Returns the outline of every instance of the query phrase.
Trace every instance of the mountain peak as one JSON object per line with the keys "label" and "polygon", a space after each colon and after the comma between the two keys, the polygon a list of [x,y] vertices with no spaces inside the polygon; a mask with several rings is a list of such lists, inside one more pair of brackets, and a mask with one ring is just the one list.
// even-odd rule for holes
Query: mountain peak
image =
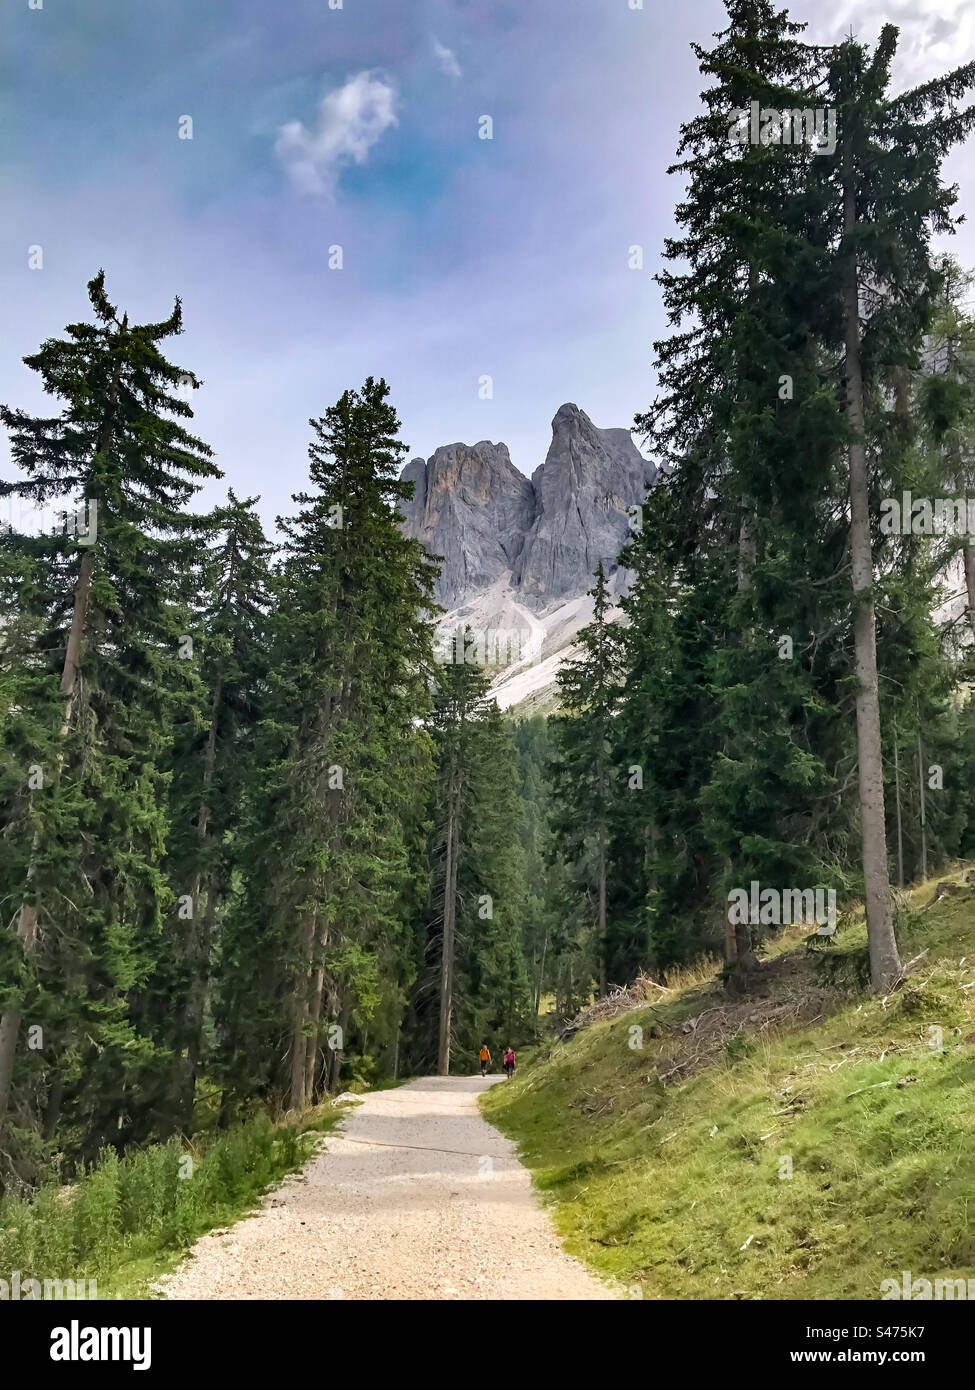
{"label": "mountain peak", "polygon": [[588,592],[596,566],[601,560],[616,591],[625,587],[626,576],[617,570],[617,556],[630,531],[628,508],[641,504],[658,471],[642,457],[627,429],[599,429],[575,403],[563,403],[552,419],[552,441],[545,459],[529,480],[514,467],[504,443],[451,444],[437,449],[429,460],[414,459],[401,475],[416,486],[413,500],[400,505],[406,531],[444,559],[436,594],[439,603],[451,610],[506,578],[519,602],[537,610]]}
{"label": "mountain peak", "polygon": [[483,441],[473,445],[458,443],[439,447],[428,461],[414,460],[404,469],[403,478],[415,484],[413,500],[399,504],[407,534],[421,540],[431,553],[444,557],[436,589],[436,600],[448,609],[464,601],[467,596],[487,587],[513,568],[536,510],[533,484],[512,465],[506,444]]}
{"label": "mountain peak", "polygon": [[656,480],[657,469],[639,453],[628,429],[599,429],[577,405],[568,402],[557,411],[553,421],[553,437],[546,458],[531,477],[536,498],[536,515],[520,555],[514,578],[526,604],[540,608],[551,602],[586,593],[592,586],[592,574],[602,561],[613,591],[624,589],[627,577],[617,566],[618,552],[630,535],[630,508],[642,504],[648,486]]}

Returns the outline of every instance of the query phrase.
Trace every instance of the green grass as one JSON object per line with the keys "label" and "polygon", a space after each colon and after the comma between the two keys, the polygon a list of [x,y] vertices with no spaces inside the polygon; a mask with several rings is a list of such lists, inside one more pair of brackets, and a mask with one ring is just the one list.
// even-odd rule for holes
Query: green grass
{"label": "green grass", "polygon": [[[729,1004],[717,981],[679,987],[662,1003],[592,1027],[481,1099],[485,1115],[516,1141],[538,1187],[548,1195],[568,1249],[642,1298],[771,1299],[879,1298],[881,1281],[909,1268],[915,1277],[975,1277],[975,989],[975,925],[975,899],[967,893],[918,911],[931,895],[929,883],[904,904],[898,933],[904,961],[926,951],[898,992],[883,1001],[860,990],[866,933],[860,920],[842,930],[835,946],[810,948],[795,936],[779,938],[769,953],[767,1010],[787,1000],[814,1013],[805,1023],[781,1017],[763,1029],[747,1022],[713,1044],[707,1062],[664,1084],[657,1077],[693,1051],[698,1033],[684,1033],[681,1022]],[[644,1028],[643,1048],[629,1047],[633,1024]],[[943,1029],[943,1052],[930,1047],[932,1025]]]}
{"label": "green grass", "polygon": [[323,1134],[335,1126],[345,1108],[325,1106],[278,1125],[262,1114],[224,1133],[197,1136],[189,1146],[178,1140],[128,1153],[120,1159],[114,1150],[104,1150],[94,1166],[70,1187],[46,1186],[30,1202],[8,1196],[0,1200],[0,1274],[6,1278],[19,1269],[22,1279],[96,1279],[99,1299],[139,1299],[153,1297],[149,1284],[172,1269],[200,1235],[236,1221],[253,1209],[260,1195],[310,1157]]}

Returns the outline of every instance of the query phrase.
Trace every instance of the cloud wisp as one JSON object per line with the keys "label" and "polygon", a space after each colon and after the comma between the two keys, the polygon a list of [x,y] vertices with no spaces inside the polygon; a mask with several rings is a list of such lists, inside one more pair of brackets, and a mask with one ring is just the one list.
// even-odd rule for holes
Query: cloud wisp
{"label": "cloud wisp", "polygon": [[442,72],[449,77],[459,79],[462,75],[462,70],[453,51],[434,39],[433,46],[435,55]]}
{"label": "cloud wisp", "polygon": [[362,71],[348,79],[343,86],[325,95],[319,105],[317,122],[310,128],[300,121],[288,122],[280,128],[274,150],[296,189],[301,193],[334,197],[342,168],[351,163],[364,164],[370,150],[390,127],[398,124],[396,112],[398,97],[397,88],[389,81],[373,71]]}

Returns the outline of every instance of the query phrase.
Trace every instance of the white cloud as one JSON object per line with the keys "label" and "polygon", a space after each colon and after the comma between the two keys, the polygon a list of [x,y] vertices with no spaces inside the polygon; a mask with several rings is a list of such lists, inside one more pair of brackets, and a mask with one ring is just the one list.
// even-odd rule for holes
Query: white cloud
{"label": "white cloud", "polygon": [[[898,51],[893,66],[893,91],[927,81],[975,57],[975,15],[970,0],[861,0],[853,27],[855,38],[874,46],[884,22],[895,23],[900,29]],[[807,40],[825,39],[837,43],[847,36],[851,27],[849,0],[827,0],[826,5],[817,7]]]}
{"label": "white cloud", "polygon": [[396,110],[397,90],[391,83],[369,71],[363,71],[349,78],[342,87],[325,95],[320,102],[317,123],[310,129],[300,121],[289,122],[280,128],[274,150],[299,192],[333,195],[342,167],[350,162],[364,164],[371,148],[389,127],[397,124]]}
{"label": "white cloud", "polygon": [[434,52],[442,71],[451,78],[458,78],[462,77],[462,71],[455,55],[452,50],[444,46],[434,39]]}

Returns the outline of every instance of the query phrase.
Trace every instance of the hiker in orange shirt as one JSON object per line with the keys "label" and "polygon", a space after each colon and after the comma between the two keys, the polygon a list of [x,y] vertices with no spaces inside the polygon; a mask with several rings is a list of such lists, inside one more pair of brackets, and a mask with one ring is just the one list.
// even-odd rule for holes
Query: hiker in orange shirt
{"label": "hiker in orange shirt", "polygon": [[486,1075],[488,1065],[491,1059],[491,1055],[486,1044],[482,1043],[479,1055],[481,1073],[482,1077]]}

